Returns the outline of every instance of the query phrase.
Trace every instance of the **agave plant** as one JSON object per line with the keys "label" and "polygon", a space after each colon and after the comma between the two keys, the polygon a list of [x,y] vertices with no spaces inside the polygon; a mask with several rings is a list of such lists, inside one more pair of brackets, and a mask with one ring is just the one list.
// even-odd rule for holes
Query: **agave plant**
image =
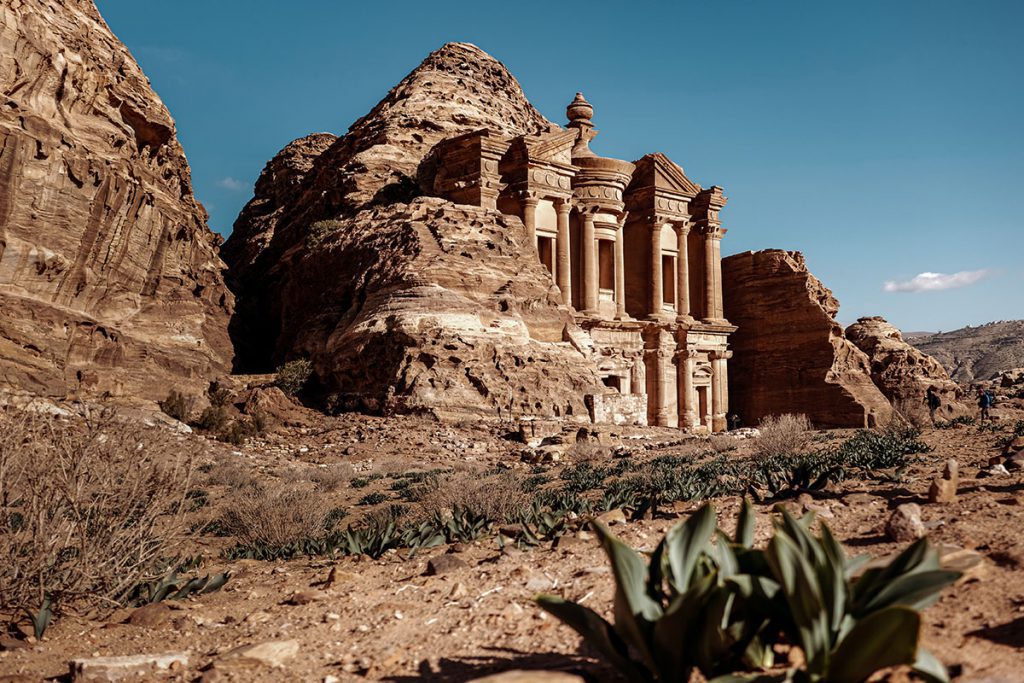
{"label": "agave plant", "polygon": [[826,525],[822,524],[820,537],[813,536],[808,529],[811,518],[799,521],[783,510],[774,535],[764,552],[765,559],[780,588],[779,594],[785,604],[790,638],[803,648],[807,664],[793,679],[797,681],[840,683],[860,683],[882,668],[910,664],[918,675],[933,681],[947,681],[946,671],[934,656],[918,646],[920,626],[920,610],[934,603],[943,588],[956,581],[960,573],[941,569],[937,552],[931,549],[926,539],[921,539],[905,550],[886,566],[867,569],[858,579],[853,577],[868,558],[848,558]]}
{"label": "agave plant", "polygon": [[[937,554],[921,539],[885,566],[868,569],[857,577],[868,558],[848,558],[825,524],[817,537],[810,532],[813,516],[797,520],[784,510],[766,549],[753,549],[754,511],[745,500],[732,539],[716,528],[714,509],[707,504],[685,522],[670,530],[647,562],[600,524],[593,525],[609,558],[616,583],[613,625],[591,609],[551,596],[538,596],[539,605],[573,628],[629,680],[637,683],[687,681],[695,668],[713,683],[738,683],[744,681],[793,681],[799,683],[862,683],[879,669],[907,664],[928,681],[946,682],[945,668],[931,655],[919,647],[920,610],[936,600],[942,588],[955,581],[960,574],[940,569]],[[807,661],[787,671],[773,666],[773,644],[799,645]]]}
{"label": "agave plant", "polygon": [[655,550],[649,563],[599,523],[593,525],[610,560],[616,583],[614,606],[615,624],[610,624],[592,609],[548,595],[538,596],[539,605],[576,630],[631,682],[642,683],[653,681],[687,681],[696,667],[706,674],[749,669],[771,665],[771,651],[758,637],[769,620],[755,608],[762,592],[773,590],[771,582],[757,576],[740,576],[733,544],[744,548],[752,539],[753,517],[744,513],[735,539],[712,545],[711,540],[716,534],[716,516],[709,504],[669,532]]}

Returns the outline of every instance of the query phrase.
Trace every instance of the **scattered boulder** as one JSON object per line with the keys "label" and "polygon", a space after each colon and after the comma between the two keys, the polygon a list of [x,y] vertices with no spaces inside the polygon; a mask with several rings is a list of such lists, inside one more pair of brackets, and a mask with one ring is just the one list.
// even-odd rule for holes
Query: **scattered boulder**
{"label": "scattered boulder", "polygon": [[124,680],[160,677],[180,672],[188,666],[189,658],[186,653],[170,653],[172,654],[114,656],[71,660],[70,665],[70,672],[73,683],[113,683]]}
{"label": "scattered boulder", "polygon": [[466,562],[458,556],[451,554],[443,554],[431,558],[428,562],[426,573],[429,576],[433,576],[445,574],[454,571],[467,568],[468,566]]}
{"label": "scattered boulder", "polygon": [[929,494],[929,503],[936,504],[946,504],[956,502],[959,482],[958,471],[958,462],[954,459],[949,459],[946,463],[941,477],[934,479],[930,485]]}
{"label": "scattered boulder", "polygon": [[146,628],[159,628],[167,625],[170,621],[173,610],[168,605],[163,602],[156,602],[139,607],[132,611],[127,620],[130,625]]}
{"label": "scattered boulder", "polygon": [[256,644],[240,646],[224,654],[214,666],[218,666],[222,663],[255,664],[277,668],[284,666],[286,662],[296,656],[300,649],[299,641],[294,640],[286,640],[268,641]]}
{"label": "scattered boulder", "polygon": [[921,515],[921,507],[915,503],[906,503],[898,506],[893,512],[886,525],[886,533],[894,540],[900,542],[908,542],[918,540],[926,535],[926,530]]}
{"label": "scattered boulder", "polygon": [[623,510],[618,508],[603,512],[594,519],[599,522],[607,526],[626,524],[627,519]]}
{"label": "scattered boulder", "polygon": [[329,597],[327,592],[323,590],[310,589],[296,591],[289,596],[286,603],[294,606],[305,605],[325,600]]}
{"label": "scattered boulder", "polygon": [[555,420],[538,420],[524,420],[520,422],[518,431],[520,440],[533,448],[543,445],[546,439],[550,439],[559,436],[562,430],[562,425],[561,421]]}

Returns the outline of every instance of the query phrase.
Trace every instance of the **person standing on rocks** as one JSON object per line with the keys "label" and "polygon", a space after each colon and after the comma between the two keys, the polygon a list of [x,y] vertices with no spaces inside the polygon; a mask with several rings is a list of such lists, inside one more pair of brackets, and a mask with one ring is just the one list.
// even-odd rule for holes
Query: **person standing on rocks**
{"label": "person standing on rocks", "polygon": [[980,410],[980,420],[983,425],[987,418],[991,422],[990,409],[995,401],[992,393],[979,386],[978,389],[978,403]]}
{"label": "person standing on rocks", "polygon": [[928,407],[931,420],[933,427],[936,423],[936,412],[941,405],[941,400],[935,390],[935,387],[929,387],[926,393],[925,402]]}

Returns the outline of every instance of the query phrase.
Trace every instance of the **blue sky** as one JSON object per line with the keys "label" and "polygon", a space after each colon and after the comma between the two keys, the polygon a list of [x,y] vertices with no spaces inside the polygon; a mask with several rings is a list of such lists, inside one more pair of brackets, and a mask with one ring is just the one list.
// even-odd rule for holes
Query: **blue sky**
{"label": "blue sky", "polygon": [[942,330],[1024,315],[1024,2],[867,1],[851,2],[732,0],[669,3],[433,2],[342,3],[317,0],[179,0],[172,2],[97,0],[102,13],[142,66],[175,118],[193,173],[196,194],[210,210],[212,228],[226,235],[265,162],[290,140],[318,130],[342,133],[431,51],[449,40],[473,42],[507,64],[539,111],[560,124],[572,95],[581,89],[595,108],[596,152],[631,160],[651,151],[665,152],[701,184],[721,184],[731,200],[725,211],[725,253],[773,247],[804,251],[811,269],[840,297],[842,322],[878,313],[905,330]]}

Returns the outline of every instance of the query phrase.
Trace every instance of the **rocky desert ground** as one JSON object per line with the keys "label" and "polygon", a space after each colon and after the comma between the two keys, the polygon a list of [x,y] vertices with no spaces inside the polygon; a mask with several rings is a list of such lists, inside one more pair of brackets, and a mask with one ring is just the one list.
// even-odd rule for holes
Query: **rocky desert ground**
{"label": "rocky desert ground", "polygon": [[[452,426],[412,417],[325,416],[288,401],[286,418],[240,447],[176,430],[169,419],[141,415],[147,437],[168,442],[195,455],[196,475],[189,494],[188,530],[173,550],[178,557],[203,557],[189,575],[230,574],[222,590],[130,608],[69,609],[36,641],[25,618],[0,646],[0,681],[66,679],[73,660],[86,662],[78,680],[116,680],[117,674],[100,666],[107,656],[171,656],[168,680],[462,681],[512,669],[563,671],[592,680],[617,680],[572,631],[539,609],[532,598],[542,592],[559,594],[609,614],[614,585],[606,559],[585,520],[598,515],[629,545],[650,551],[664,532],[699,506],[699,498],[670,501],[635,520],[632,509],[600,504],[611,480],[659,461],[683,471],[693,463],[720,460],[739,462],[759,457],[756,436],[680,437],[678,431],[658,428],[584,429],[585,442],[568,433],[559,445],[530,448],[514,423],[468,423]],[[1024,473],[1014,449],[1024,443],[1012,430],[1024,431],[1024,404],[1009,398],[998,407],[990,427],[961,422],[923,428],[919,439],[930,449],[913,455],[906,470],[864,473],[818,490],[791,489],[758,502],[757,540],[767,537],[773,506],[781,504],[798,513],[813,511],[851,552],[883,557],[905,546],[886,530],[895,509],[910,502],[920,506],[921,529],[963,575],[925,615],[924,642],[960,681],[1019,681],[1024,659],[1024,542],[1013,530],[1024,522]],[[414,553],[405,547],[386,550],[380,556],[296,553],[289,559],[231,559],[240,540],[222,524],[254,500],[279,496],[282,491],[300,491],[309,499],[303,509],[336,510],[338,528],[395,515],[413,517],[427,508],[454,503],[512,505],[534,500],[545,491],[577,491],[596,506],[568,521],[562,534],[525,545],[521,525],[494,523],[475,540],[442,542]],[[960,465],[955,501],[929,503],[929,488],[950,458]],[[810,432],[803,448],[813,450],[843,443],[856,433],[852,429]],[[739,495],[712,497],[724,530],[735,524]]]}

